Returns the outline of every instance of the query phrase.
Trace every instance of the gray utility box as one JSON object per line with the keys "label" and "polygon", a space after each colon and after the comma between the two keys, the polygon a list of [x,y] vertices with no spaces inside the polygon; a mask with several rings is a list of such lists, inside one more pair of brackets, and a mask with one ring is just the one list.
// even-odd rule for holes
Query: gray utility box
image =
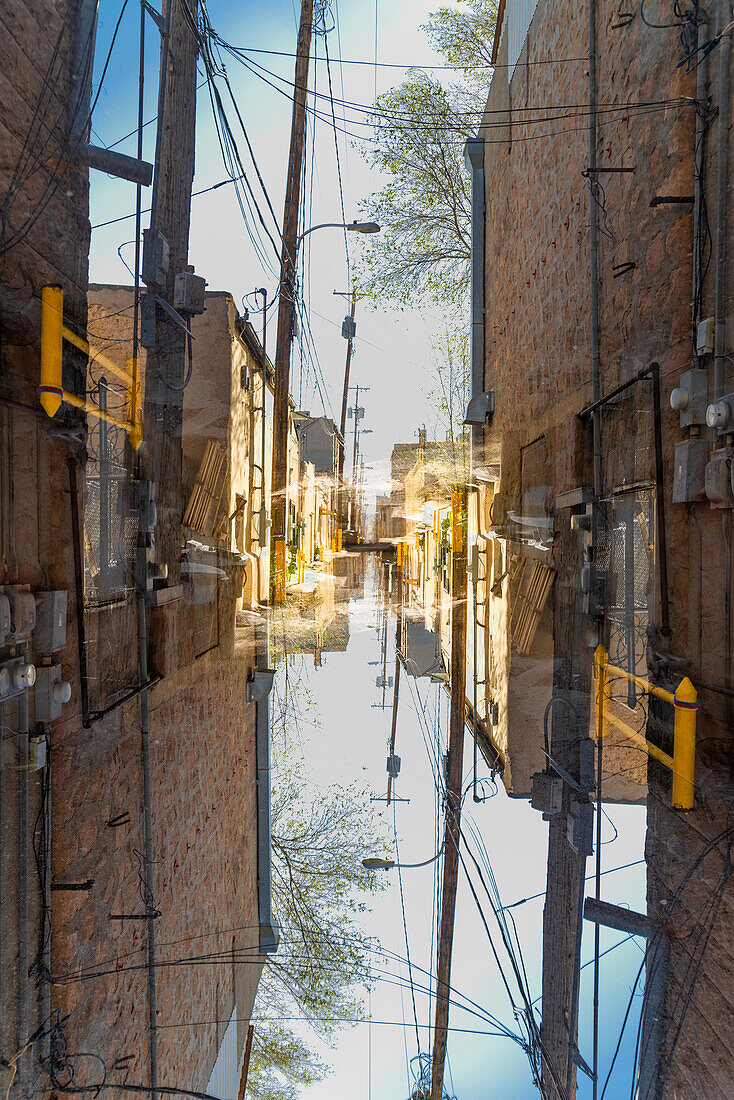
{"label": "gray utility box", "polygon": [[709,455],[709,444],[706,439],[692,438],[676,443],[675,450],[674,475],[672,498],[673,503],[686,503],[705,499],[705,473]]}
{"label": "gray utility box", "polygon": [[591,803],[572,800],[567,820],[567,839],[572,849],[580,856],[587,856],[592,854],[593,848],[593,831],[594,809]]}
{"label": "gray utility box", "polygon": [[66,648],[67,590],[58,590],[36,593],[36,625],[34,635],[34,651],[41,654],[52,654]]}
{"label": "gray utility box", "polygon": [[164,288],[169,269],[170,257],[168,243],[163,234],[154,229],[146,229],[143,234],[142,278],[146,285],[153,289],[159,290]]}
{"label": "gray utility box", "polygon": [[694,368],[682,374],[679,387],[671,392],[670,401],[671,407],[680,413],[680,419],[681,427],[689,427],[693,425],[702,425],[706,423],[706,415],[708,403],[708,372],[702,369]]}
{"label": "gray utility box", "polygon": [[535,809],[541,811],[544,815],[551,816],[558,814],[562,807],[562,798],[563,782],[559,776],[543,772],[533,774],[532,781],[531,806]]}
{"label": "gray utility box", "polygon": [[175,275],[174,308],[181,313],[191,315],[199,315],[205,312],[205,300],[206,280],[201,276],[196,275],[191,267]]}

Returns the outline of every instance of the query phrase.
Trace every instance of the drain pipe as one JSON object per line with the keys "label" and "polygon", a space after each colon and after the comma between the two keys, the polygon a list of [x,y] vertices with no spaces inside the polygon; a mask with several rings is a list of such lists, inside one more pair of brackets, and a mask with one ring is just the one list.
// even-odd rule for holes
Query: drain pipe
{"label": "drain pipe", "polygon": [[138,641],[139,683],[144,686],[140,692],[141,756],[143,779],[144,870],[147,942],[148,1027],[149,1035],[149,1062],[150,1084],[152,1100],[158,1100],[157,997],[155,911],[153,883],[153,846],[149,723],[149,709],[145,580],[147,569],[147,560],[145,548],[141,547],[140,552],[137,604],[138,608]]}
{"label": "drain pipe", "polygon": [[[17,745],[17,913],[18,920],[17,961],[17,1024],[16,1033],[17,1049],[22,1050],[28,1042],[30,1031],[29,1014],[28,881],[28,827],[29,807],[28,792],[29,740],[28,736],[29,720],[28,689],[17,697],[16,709]],[[18,1065],[19,1086],[24,1086],[28,1079],[28,1060],[23,1056]]]}
{"label": "drain pipe", "polygon": [[267,619],[263,619],[256,632],[256,666],[246,686],[246,702],[255,704],[256,754],[257,856],[257,878],[260,954],[277,952],[279,938],[279,928],[272,912],[271,879],[271,791],[269,695],[272,689],[275,670],[267,667],[269,649]]}
{"label": "drain pipe", "polygon": [[485,205],[484,142],[480,139],[471,139],[466,142],[464,153],[465,166],[471,174],[471,330],[470,349],[471,371],[471,396],[463,422],[471,427],[472,437],[472,463],[476,466],[476,455],[484,427],[494,408],[494,394],[485,392]]}
{"label": "drain pipe", "polygon": [[[592,385],[593,403],[599,402],[601,396],[600,355],[599,288],[599,251],[598,210],[595,193],[597,182],[597,156],[598,134],[597,105],[597,31],[596,0],[589,0],[589,77],[588,84],[589,106],[588,155],[590,243],[590,301],[591,323]],[[594,512],[598,513],[598,503],[602,490],[601,461],[601,411],[596,409],[592,420],[593,438],[593,480],[596,505]],[[593,544],[596,550],[598,533],[595,529]],[[598,515],[593,526],[598,527]]]}
{"label": "drain pipe", "polygon": [[726,357],[728,230],[729,173],[731,96],[731,29],[721,34],[730,21],[732,9],[731,0],[719,0],[718,7],[717,32],[721,35],[719,48],[718,123],[717,157],[718,163],[716,233],[715,337],[714,360],[714,403],[726,394]]}

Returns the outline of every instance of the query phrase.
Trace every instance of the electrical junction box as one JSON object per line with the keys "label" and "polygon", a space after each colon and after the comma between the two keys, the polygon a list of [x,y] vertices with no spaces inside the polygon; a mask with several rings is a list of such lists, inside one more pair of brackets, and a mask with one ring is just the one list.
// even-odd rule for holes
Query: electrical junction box
{"label": "electrical junction box", "polygon": [[170,261],[170,252],[167,240],[159,231],[152,229],[145,229],[143,235],[142,278],[146,285],[155,289],[162,289],[165,284],[169,269]]}
{"label": "electrical junction box", "polygon": [[488,701],[487,706],[487,717],[490,724],[494,727],[498,726],[499,718],[499,703],[492,701]]}
{"label": "electrical junction box", "polygon": [[4,592],[8,599],[10,608],[10,618],[9,629],[6,634],[5,645],[14,645],[29,640],[36,623],[36,609],[35,598],[27,586],[7,587]]}
{"label": "electrical junction box", "polygon": [[681,427],[688,427],[695,425],[702,425],[706,423],[708,396],[708,372],[701,369],[691,369],[681,375],[680,384],[678,388],[672,390],[670,397],[670,407],[679,412]]}
{"label": "electrical junction box", "polygon": [[673,503],[684,503],[702,500],[706,498],[705,480],[706,468],[708,461],[710,446],[707,440],[696,438],[679,441],[675,447],[674,474],[672,496]]}
{"label": "electrical junction box", "polygon": [[550,773],[543,772],[532,775],[531,807],[540,811],[545,815],[553,816],[559,813],[562,807],[562,797],[563,783],[560,777]]}
{"label": "electrical junction box", "polygon": [[71,694],[71,685],[62,679],[61,668],[58,664],[50,667],[41,667],[36,670],[36,677],[34,697],[36,722],[49,723],[57,719],[61,716],[63,704],[70,702]]}
{"label": "electrical junction box", "polygon": [[8,597],[4,593],[0,595],[0,645],[4,645],[6,636],[10,631],[10,603]]}
{"label": "electrical junction box", "polygon": [[356,335],[356,322],[354,318],[348,315],[344,319],[342,325],[342,336],[346,339],[353,339]]}
{"label": "electrical junction box", "polygon": [[52,591],[36,593],[35,597],[36,605],[36,625],[34,635],[34,648],[37,653],[50,654],[63,650],[66,646],[67,590]]}
{"label": "electrical junction box", "polygon": [[36,736],[29,739],[29,760],[28,771],[37,771],[45,768],[47,761],[47,741],[45,736]]}
{"label": "electrical junction box", "polygon": [[156,341],[156,306],[154,297],[150,294],[142,294],[140,301],[140,315],[141,321],[140,344],[147,349],[151,349],[155,347]]}
{"label": "electrical junction box", "polygon": [[715,342],[715,325],[714,318],[710,317],[702,320],[697,324],[696,339],[696,350],[699,355],[710,354],[714,354]]}
{"label": "electrical junction box", "polygon": [[714,453],[705,468],[705,494],[711,505],[716,508],[728,508],[734,506],[734,493],[732,489],[732,452],[728,450],[721,450]]}
{"label": "electrical junction box", "polygon": [[592,854],[593,848],[593,807],[590,802],[582,803],[572,800],[567,821],[567,839],[572,849],[580,856],[588,856]]}
{"label": "electrical junction box", "polygon": [[206,280],[202,277],[195,274],[193,268],[189,267],[177,274],[175,278],[174,297],[174,308],[181,313],[192,315],[202,314],[205,310],[205,300]]}

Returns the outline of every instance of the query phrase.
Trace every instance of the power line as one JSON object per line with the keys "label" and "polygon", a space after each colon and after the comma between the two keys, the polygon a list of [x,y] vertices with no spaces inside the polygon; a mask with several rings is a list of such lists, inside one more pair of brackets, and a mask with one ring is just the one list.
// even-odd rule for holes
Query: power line
{"label": "power line", "polygon": [[[471,71],[469,66],[445,64],[423,63],[394,63],[380,62],[376,60],[346,59],[341,58],[340,64],[346,65],[405,70],[411,69],[420,70],[426,69],[452,71]],[[578,62],[588,62],[588,56],[570,56],[572,57],[543,59],[530,62],[517,62],[515,66],[486,63],[477,64],[476,68],[498,69],[514,67],[531,67],[544,65],[563,64]],[[297,58],[297,54],[293,53],[249,47],[238,47],[243,53]]]}

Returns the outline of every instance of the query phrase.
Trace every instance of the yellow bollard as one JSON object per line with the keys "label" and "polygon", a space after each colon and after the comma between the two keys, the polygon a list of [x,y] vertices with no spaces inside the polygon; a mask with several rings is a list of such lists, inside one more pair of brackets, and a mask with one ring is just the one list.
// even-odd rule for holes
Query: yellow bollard
{"label": "yellow bollard", "polygon": [[275,540],[274,583],[273,602],[277,604],[281,604],[285,602],[286,596],[286,543],[284,539]]}
{"label": "yellow bollard", "polygon": [[696,750],[696,712],[698,708],[697,693],[690,679],[686,677],[679,684],[674,697],[675,716],[674,731],[672,802],[673,808],[686,811],[693,809],[694,803],[695,754]]}
{"label": "yellow bollard", "polygon": [[59,410],[63,399],[62,374],[63,324],[63,289],[59,286],[44,286],[41,291],[41,354],[39,396],[41,405],[49,417],[53,417]]}
{"label": "yellow bollard", "polygon": [[339,553],[342,549],[342,540],[343,536],[342,529],[338,527],[337,532],[337,550]]}
{"label": "yellow bollard", "polygon": [[141,393],[139,369],[139,358],[135,356],[126,363],[129,373],[129,380],[127,384],[127,413],[130,424],[127,433],[132,448],[137,451],[143,441],[141,399]]}
{"label": "yellow bollard", "polygon": [[604,734],[604,710],[606,687],[606,665],[608,661],[608,652],[601,642],[594,651],[594,680],[597,742],[600,743]]}
{"label": "yellow bollard", "polygon": [[464,523],[463,502],[463,493],[456,491],[452,493],[451,513],[452,527],[452,552],[457,553],[463,552],[464,546],[463,527]]}

